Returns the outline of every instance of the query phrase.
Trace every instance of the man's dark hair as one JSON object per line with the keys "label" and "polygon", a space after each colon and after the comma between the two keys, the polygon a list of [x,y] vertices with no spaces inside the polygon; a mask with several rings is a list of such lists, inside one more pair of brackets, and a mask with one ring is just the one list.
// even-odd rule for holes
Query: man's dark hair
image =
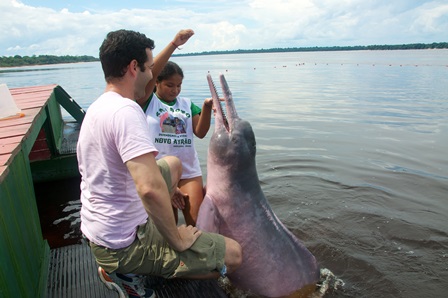
{"label": "man's dark hair", "polygon": [[119,78],[123,77],[126,71],[126,68],[132,60],[136,60],[141,71],[145,71],[145,65],[144,65],[148,58],[146,51],[147,47],[152,50],[155,48],[154,41],[147,37],[141,33],[129,30],[121,30],[113,31],[108,33],[101,46],[99,55],[106,82],[113,78]]}

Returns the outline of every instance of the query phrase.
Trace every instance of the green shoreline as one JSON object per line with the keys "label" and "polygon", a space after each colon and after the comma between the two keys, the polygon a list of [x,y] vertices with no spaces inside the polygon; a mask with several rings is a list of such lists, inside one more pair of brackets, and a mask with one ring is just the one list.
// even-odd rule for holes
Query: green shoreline
{"label": "green shoreline", "polygon": [[[434,43],[436,42],[428,44],[421,43],[394,45],[380,45],[358,46],[343,46],[315,47],[302,47],[282,48],[260,49],[246,49],[218,51],[208,51],[192,53],[177,53],[172,55],[173,57],[190,56],[211,55],[234,54],[261,53],[299,52],[330,51],[349,51],[372,50],[413,50],[436,49],[448,49],[448,42],[444,42]],[[22,56],[17,55],[8,57],[4,56],[0,58],[0,67],[14,67],[23,66],[42,65],[66,63],[88,62],[99,61],[99,58],[91,56],[61,56],[45,55]]]}
{"label": "green shoreline", "polygon": [[292,52],[305,52],[328,51],[349,51],[372,50],[413,50],[436,49],[448,49],[448,42],[442,42],[438,43],[432,43],[428,44],[418,43],[411,44],[393,45],[380,45],[358,46],[343,46],[315,47],[302,47],[282,48],[260,49],[237,50],[219,51],[211,51],[195,53],[177,53],[172,56],[189,56],[210,55],[233,54],[260,53],[269,53]]}
{"label": "green shoreline", "polygon": [[0,67],[16,67],[23,66],[44,65],[55,64],[68,63],[91,62],[95,61],[99,61],[99,59],[92,56],[85,56],[87,55],[79,56],[69,56],[67,55],[63,56],[47,55],[43,55],[35,56],[37,55],[30,56],[26,56],[14,55],[16,56],[4,57],[6,56],[0,57]]}

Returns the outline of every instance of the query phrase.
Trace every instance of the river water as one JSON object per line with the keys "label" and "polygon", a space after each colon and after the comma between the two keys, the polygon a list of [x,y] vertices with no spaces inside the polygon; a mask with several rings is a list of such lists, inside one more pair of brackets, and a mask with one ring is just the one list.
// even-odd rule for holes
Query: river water
{"label": "river water", "polygon": [[[319,261],[322,267],[330,270],[344,282],[344,286],[328,293],[325,297],[446,297],[448,290],[448,50],[410,50],[406,51],[366,51],[250,54],[180,57],[171,58],[184,69],[183,96],[190,97],[198,106],[209,93],[205,75],[210,72],[216,81],[219,73],[224,73],[232,91],[239,116],[251,123],[257,139],[257,167],[261,185],[273,209],[285,225],[302,240]],[[104,80],[99,62],[0,69],[0,82],[15,87],[51,84],[60,84],[85,110],[104,89]],[[64,238],[79,239],[79,213],[78,188],[76,180],[56,194],[55,200],[62,199],[63,212],[53,211],[57,217],[48,224],[55,229],[65,227]],[[210,132],[204,140],[195,140],[205,176],[205,164]]]}

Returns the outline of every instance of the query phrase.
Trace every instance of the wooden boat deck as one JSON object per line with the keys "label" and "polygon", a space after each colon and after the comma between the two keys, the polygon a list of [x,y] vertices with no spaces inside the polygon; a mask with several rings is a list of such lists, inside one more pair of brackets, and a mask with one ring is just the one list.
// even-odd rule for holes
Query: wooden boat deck
{"label": "wooden boat deck", "polygon": [[15,155],[20,149],[20,145],[25,142],[28,137],[33,133],[33,126],[39,120],[40,116],[43,112],[43,108],[51,95],[56,85],[50,85],[46,86],[9,89],[19,109],[24,113],[24,117],[17,117],[4,120],[0,120],[0,177],[7,169],[9,163]]}
{"label": "wooden boat deck", "polygon": [[[107,288],[100,280],[97,274],[97,265],[93,257],[87,244],[83,243],[63,247],[51,250],[49,277],[47,287],[47,298],[58,298],[60,297],[73,298],[83,297],[88,298],[101,298],[118,297],[118,293]],[[212,297],[221,298],[226,298],[227,296],[224,291],[219,286],[216,280],[167,280],[154,278],[149,281],[158,298],[208,298]]]}
{"label": "wooden boat deck", "polygon": [[[46,85],[40,86],[10,89],[11,94],[17,105],[24,115],[23,117],[13,117],[5,119],[0,119],[0,178],[4,176],[4,172],[8,170],[8,165],[17,153],[21,150],[29,154],[29,161],[39,165],[39,161],[48,160],[59,156],[68,155],[75,156],[75,149],[78,131],[85,113],[81,107],[75,102],[70,97],[59,85]],[[65,108],[76,120],[72,122],[65,122],[61,117],[59,105]],[[64,173],[68,176],[74,174],[78,169],[70,169],[70,173]],[[38,172],[41,176],[47,173]]]}

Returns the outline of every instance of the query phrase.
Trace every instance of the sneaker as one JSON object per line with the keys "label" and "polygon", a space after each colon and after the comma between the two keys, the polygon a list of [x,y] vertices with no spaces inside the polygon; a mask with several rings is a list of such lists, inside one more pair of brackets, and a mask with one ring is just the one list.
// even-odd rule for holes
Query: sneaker
{"label": "sneaker", "polygon": [[98,273],[101,280],[106,286],[109,289],[114,290],[118,292],[120,298],[138,298],[142,297],[147,298],[156,298],[154,291],[152,289],[148,289],[144,287],[145,276],[138,275],[131,277],[118,273],[114,273],[108,274],[102,267],[98,267]]}

